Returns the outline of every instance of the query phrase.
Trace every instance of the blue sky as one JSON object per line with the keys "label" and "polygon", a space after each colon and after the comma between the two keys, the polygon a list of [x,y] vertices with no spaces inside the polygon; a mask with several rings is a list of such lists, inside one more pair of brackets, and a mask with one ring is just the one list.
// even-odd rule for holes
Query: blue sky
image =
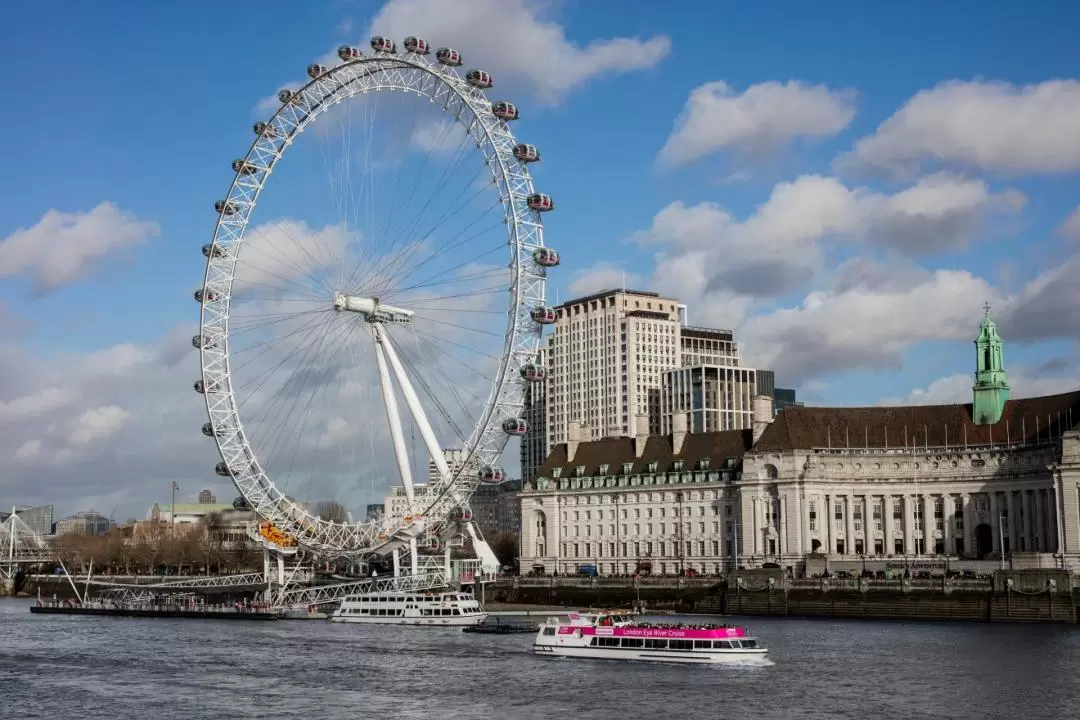
{"label": "blue sky", "polygon": [[[229,162],[250,144],[260,101],[302,78],[305,66],[345,42],[366,48],[371,24],[399,40],[414,31],[438,46],[451,43],[495,73],[491,98],[517,101],[523,113],[514,133],[542,149],[535,186],[555,197],[559,208],[545,219],[547,241],[563,254],[550,294],[563,298],[611,284],[625,272],[633,285],[675,294],[690,304],[691,322],[735,328],[748,362],[778,368],[778,380],[818,405],[965,400],[981,304],[992,301],[1002,326],[1016,394],[1043,394],[1076,386],[1076,276],[1080,199],[1080,54],[1074,41],[1080,8],[1071,2],[832,3],[684,3],[677,12],[657,3],[391,0],[387,3],[330,0],[318,3],[210,4],[81,3],[19,4],[9,10],[0,61],[18,71],[8,78],[7,147],[0,168],[0,321],[9,336],[0,359],[10,370],[0,393],[0,423],[19,424],[4,444],[9,456],[23,450],[9,475],[23,503],[59,494],[137,514],[162,491],[122,488],[130,477],[190,475],[215,455],[204,445],[161,450],[199,410],[180,351],[198,317],[190,293],[202,277],[200,246],[212,237],[214,201],[229,187]],[[103,379],[100,358],[123,358],[123,370]],[[48,212],[71,213],[60,232]],[[102,202],[116,207],[87,217]]]}

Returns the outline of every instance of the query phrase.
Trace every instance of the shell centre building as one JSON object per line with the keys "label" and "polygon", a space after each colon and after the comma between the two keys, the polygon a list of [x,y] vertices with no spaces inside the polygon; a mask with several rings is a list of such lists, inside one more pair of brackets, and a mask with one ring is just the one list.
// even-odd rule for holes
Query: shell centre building
{"label": "shell centre building", "polygon": [[987,307],[975,342],[976,358],[971,403],[896,407],[785,407],[774,417],[770,398],[755,398],[753,429],[689,433],[686,412],[674,415],[671,433],[581,441],[576,422],[570,425],[568,442],[557,445],[521,493],[521,572],[575,574],[585,565],[603,575],[707,573],[773,564],[802,573],[813,559],[828,568],[962,567],[1008,563],[1013,567],[1080,567],[1080,392],[1011,400],[1004,360],[1004,344]]}

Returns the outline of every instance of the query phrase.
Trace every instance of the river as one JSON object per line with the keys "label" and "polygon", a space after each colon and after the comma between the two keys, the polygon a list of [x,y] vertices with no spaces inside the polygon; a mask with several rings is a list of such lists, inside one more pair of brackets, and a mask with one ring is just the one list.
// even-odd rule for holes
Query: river
{"label": "river", "polygon": [[0,599],[0,718],[27,719],[107,718],[111,720],[255,718],[379,719],[602,720],[647,718],[807,720],[813,718],[891,719],[992,718],[1056,719],[1080,716],[1080,631],[1067,627],[742,618],[771,650],[771,663],[765,666],[701,667],[541,658],[530,655],[531,635],[492,636],[464,634],[456,630],[345,626],[322,621],[285,621],[265,623],[32,616],[29,599]]}

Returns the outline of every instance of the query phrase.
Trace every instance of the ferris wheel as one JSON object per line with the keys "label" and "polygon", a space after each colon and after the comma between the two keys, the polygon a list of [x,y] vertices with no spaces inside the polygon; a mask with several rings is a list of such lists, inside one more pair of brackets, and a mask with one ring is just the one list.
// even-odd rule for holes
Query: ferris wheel
{"label": "ferris wheel", "polygon": [[[200,333],[191,339],[201,358],[201,376],[194,389],[204,397],[209,419],[202,430],[220,449],[219,475],[231,478],[248,506],[302,546],[319,553],[367,556],[418,542],[435,549],[447,521],[468,519],[468,498],[480,484],[504,481],[501,460],[509,438],[527,433],[523,409],[526,385],[544,380],[548,372],[537,356],[543,329],[557,318],[545,297],[547,271],[560,263],[557,251],[544,245],[541,214],[554,209],[552,197],[534,190],[528,166],[541,158],[535,146],[516,141],[508,125],[520,115],[514,103],[486,99],[494,79],[484,70],[461,71],[462,53],[447,47],[432,53],[426,40],[409,36],[400,53],[392,40],[374,36],[369,55],[354,47],[340,47],[335,66],[310,65],[306,85],[280,91],[272,118],[254,124],[255,139],[244,157],[234,160],[228,194],[214,204],[218,217],[212,242],[201,248],[207,262],[202,287],[193,293],[200,306]],[[310,502],[335,490],[355,491],[367,481],[371,487],[401,484],[402,502],[363,522],[319,512]],[[456,461],[448,464],[444,449],[454,448]]]}

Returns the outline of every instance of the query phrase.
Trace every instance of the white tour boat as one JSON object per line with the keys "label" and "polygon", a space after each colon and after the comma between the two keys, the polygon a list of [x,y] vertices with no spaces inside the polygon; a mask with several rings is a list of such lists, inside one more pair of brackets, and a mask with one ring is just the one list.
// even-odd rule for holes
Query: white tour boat
{"label": "white tour boat", "polygon": [[396,592],[390,591],[347,597],[329,619],[334,622],[426,626],[466,626],[479,625],[488,615],[471,592],[420,593]]}
{"label": "white tour boat", "polygon": [[631,614],[605,613],[570,613],[568,622],[552,617],[540,626],[533,648],[535,654],[568,657],[704,664],[737,662],[763,659],[768,651],[742,627],[712,623],[638,622]]}

